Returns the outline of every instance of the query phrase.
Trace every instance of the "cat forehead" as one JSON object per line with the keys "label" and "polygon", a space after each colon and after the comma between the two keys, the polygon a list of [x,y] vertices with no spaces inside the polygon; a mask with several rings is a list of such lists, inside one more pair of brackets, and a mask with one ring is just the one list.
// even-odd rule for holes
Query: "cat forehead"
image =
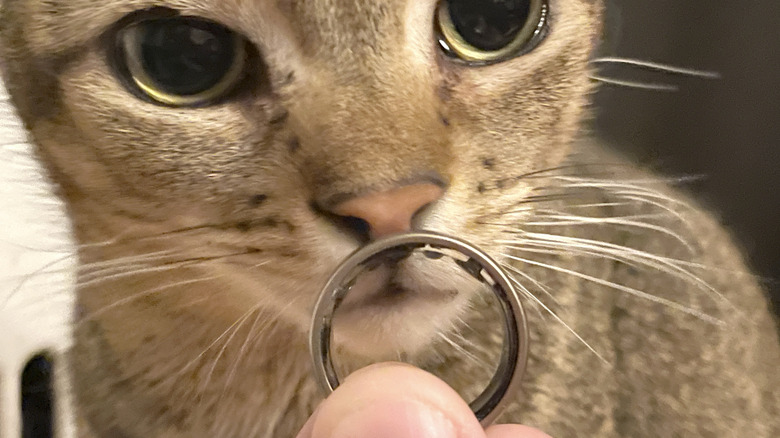
{"label": "cat forehead", "polygon": [[[85,44],[99,35],[127,14],[142,10],[157,8],[170,8],[184,15],[199,16],[219,22],[253,37],[276,43],[281,41],[311,53],[332,53],[344,49],[355,58],[373,55],[411,33],[428,32],[433,25],[433,11],[439,0],[47,0],[3,0],[3,20],[15,20],[17,30],[21,27],[28,45],[27,50],[43,55],[62,52]],[[596,22],[602,0],[550,0],[554,15],[566,15],[571,11],[583,15],[583,19]]]}

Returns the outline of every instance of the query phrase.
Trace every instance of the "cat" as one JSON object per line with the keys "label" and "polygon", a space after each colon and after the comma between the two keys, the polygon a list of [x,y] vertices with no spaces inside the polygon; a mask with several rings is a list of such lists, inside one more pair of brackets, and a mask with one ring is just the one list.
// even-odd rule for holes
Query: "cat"
{"label": "cat", "polygon": [[[780,341],[766,298],[729,235],[714,218],[669,181],[642,170],[587,136],[583,124],[594,85],[591,61],[602,31],[603,3],[597,0],[306,0],[3,0],[0,18],[0,57],[5,83],[58,195],[64,200],[78,247],[79,265],[74,345],[69,357],[80,437],[293,437],[321,399],[312,377],[305,340],[316,293],[339,262],[365,242],[415,228],[459,236],[487,250],[511,274],[527,305],[532,347],[522,389],[500,420],[525,423],[561,436],[778,436]],[[401,358],[437,373],[469,398],[485,383],[502,340],[490,306],[462,273],[410,258],[377,280],[377,291],[359,297],[355,311],[337,328],[346,365]],[[390,293],[395,299],[386,306],[371,305]]]}

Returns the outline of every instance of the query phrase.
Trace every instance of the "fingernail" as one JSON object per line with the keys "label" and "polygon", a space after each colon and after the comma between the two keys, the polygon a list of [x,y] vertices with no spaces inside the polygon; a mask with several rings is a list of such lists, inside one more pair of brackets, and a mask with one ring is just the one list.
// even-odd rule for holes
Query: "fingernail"
{"label": "fingernail", "polygon": [[349,415],[336,425],[329,438],[456,438],[456,431],[451,421],[441,412],[419,402],[410,401],[398,402],[385,402],[380,405],[370,405]]}

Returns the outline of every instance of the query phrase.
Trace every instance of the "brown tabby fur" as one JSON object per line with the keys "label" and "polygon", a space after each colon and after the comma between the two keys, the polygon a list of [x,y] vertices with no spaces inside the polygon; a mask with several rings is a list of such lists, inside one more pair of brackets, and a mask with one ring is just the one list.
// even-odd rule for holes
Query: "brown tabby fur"
{"label": "brown tabby fur", "polygon": [[[616,157],[579,139],[590,87],[588,62],[600,33],[602,3],[595,0],[551,0],[551,31],[545,42],[529,54],[491,66],[468,67],[443,56],[432,40],[434,0],[4,0],[0,17],[3,74],[13,98],[70,213],[81,248],[80,318],[71,367],[77,397],[81,437],[292,437],[320,400],[310,376],[305,338],[315,294],[338,261],[359,245],[311,205],[329,206],[334,200],[433,178],[447,182],[447,194],[416,219],[416,226],[466,237],[497,257],[510,252],[507,232],[529,229],[541,209],[509,214],[522,206],[562,210],[584,201],[579,195],[530,203],[537,191],[562,185],[553,175],[600,178],[601,186],[581,192],[599,201],[589,214],[605,217],[657,213],[662,201],[678,210],[658,225],[691,238],[692,251],[664,233],[645,227],[554,225],[533,230],[598,240],[707,266],[683,265],[725,296],[723,300],[697,282],[638,264],[566,252],[522,256],[591,276],[587,279],[531,264],[513,263],[522,271],[556,296],[547,303],[604,358],[603,362],[542,309],[537,315],[530,300],[531,356],[523,390],[503,419],[537,426],[558,437],[780,436],[780,344],[765,298],[726,232],[707,213],[682,206],[683,195],[667,187],[656,188],[656,204],[638,201],[617,213],[621,192],[605,183],[651,179]],[[261,53],[240,93],[220,105],[191,109],[164,108],[135,98],[117,81],[106,61],[106,33],[127,14],[158,5],[217,21],[243,34]],[[412,361],[437,370],[468,395],[482,382],[484,363],[441,352],[437,334],[462,318],[474,329],[471,341],[488,353],[501,341],[482,304],[455,300],[432,312],[409,311],[402,340],[385,330],[346,347],[353,354],[385,360],[404,348]],[[722,325],[604,286],[605,280],[674,301],[723,321]],[[437,267],[429,273],[468,298],[471,294]],[[125,260],[114,271],[95,277],[96,262]],[[133,265],[125,258],[153,254]],[[527,176],[530,172],[555,168],[559,171]]]}

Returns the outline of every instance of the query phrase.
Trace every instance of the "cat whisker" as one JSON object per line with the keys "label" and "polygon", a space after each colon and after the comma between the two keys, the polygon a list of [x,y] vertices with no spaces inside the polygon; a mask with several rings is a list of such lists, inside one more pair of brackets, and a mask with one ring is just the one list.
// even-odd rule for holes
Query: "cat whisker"
{"label": "cat whisker", "polygon": [[[661,184],[681,184],[701,179],[697,176],[691,176],[645,179],[639,178],[615,180],[612,173],[605,174],[602,179],[594,178],[593,172],[587,176],[578,176],[583,172],[582,167],[594,167],[598,169],[611,168],[622,168],[626,165],[605,163],[594,163],[582,165],[564,165],[551,168],[531,171],[506,180],[537,179],[548,179],[550,184],[537,184],[530,189],[534,192],[543,192],[539,194],[528,196],[507,207],[499,215],[505,214],[521,205],[536,204],[558,201],[569,201],[581,198],[586,194],[585,190],[593,190],[593,195],[598,195],[600,191],[613,196],[622,195],[634,197],[628,201],[638,201],[633,198],[644,197],[676,203],[682,202],[657,191],[647,186]],[[498,215],[494,212],[484,214],[479,218],[485,218]],[[578,173],[566,174],[568,169],[577,169]],[[624,189],[624,192],[616,193],[619,189]]]}
{"label": "cat whisker", "polygon": [[[513,276],[509,276],[510,281],[521,291],[540,306],[589,350],[607,366],[611,366],[610,362],[597,351],[584,339],[567,323],[532,293],[518,279]],[[520,271],[515,267],[509,264],[502,264],[503,267],[514,273],[519,273]]]}
{"label": "cat whisker", "polygon": [[[556,201],[568,201],[565,208],[578,208],[577,199],[587,199],[588,191],[592,191],[593,196],[598,196],[602,193],[626,202],[626,206],[633,204],[644,203],[672,213],[684,222],[683,216],[669,205],[664,205],[663,202],[687,209],[692,208],[683,202],[661,192],[654,190],[649,186],[664,182],[668,184],[676,184],[685,183],[698,178],[694,177],[680,177],[661,179],[628,179],[618,181],[585,177],[575,177],[555,174],[542,176],[550,180],[551,184],[546,184],[535,187],[531,190],[545,193],[528,196],[514,203],[498,213],[492,212],[481,215],[478,220],[491,217],[502,216],[512,213],[525,213],[533,210],[531,206]],[[614,203],[586,201],[578,205],[585,206],[618,206],[619,202]],[[517,208],[525,205],[529,207]]]}
{"label": "cat whisker", "polygon": [[[542,311],[542,309],[536,299],[537,298],[530,290],[524,287],[517,291],[521,294],[526,296],[530,300],[526,303],[536,312],[540,319],[544,319],[544,314]],[[553,301],[556,301],[553,297]]]}
{"label": "cat whisker", "polygon": [[185,233],[200,231],[223,227],[227,227],[227,224],[221,224],[216,223],[212,224],[205,224],[201,225],[184,227],[176,229],[164,231],[159,233],[139,236],[127,237],[126,235],[120,234],[110,239],[100,242],[92,242],[79,245],[79,249],[108,247],[112,246],[125,245],[129,243],[135,243],[151,241],[164,240],[180,236]]}
{"label": "cat whisker", "polygon": [[488,373],[492,372],[494,368],[494,360],[490,360],[491,356],[494,352],[485,346],[477,343],[469,339],[461,332],[453,332],[452,335],[454,337],[453,341],[458,343],[465,348],[472,352],[472,356],[474,357],[473,362]]}
{"label": "cat whisker", "polygon": [[682,210],[694,210],[689,204],[681,200],[676,200],[664,194],[656,192],[648,191],[615,190],[612,195],[626,199],[642,198],[645,200],[650,200],[663,201],[673,205],[677,205]]}
{"label": "cat whisker", "polygon": [[251,307],[253,308],[239,318],[219,335],[194,358],[188,362],[178,370],[177,375],[179,377],[183,376],[188,369],[198,363],[203,357],[207,353],[234,329],[237,325],[241,323],[254,311],[259,308],[259,305]]}
{"label": "cat whisker", "polygon": [[116,301],[81,317],[76,324],[77,328],[94,319],[108,312],[121,306],[129,304],[143,298],[164,292],[168,290],[190,285],[215,280],[223,276],[210,276],[201,278],[184,280],[166,284],[149,289],[129,296]]}
{"label": "cat whisker", "polygon": [[[688,282],[703,291],[714,296],[735,311],[738,311],[736,306],[727,299],[716,289],[700,277],[694,274],[690,269],[710,269],[712,268],[678,259],[665,257],[628,247],[602,242],[601,245],[583,244],[584,239],[573,239],[573,243],[569,244],[558,242],[552,243],[551,247],[565,247],[571,251],[589,251],[595,256],[603,257],[631,265],[631,263],[648,267]],[[549,245],[549,241],[536,241],[532,240],[524,244]]]}
{"label": "cat whisker", "polygon": [[571,199],[575,195],[571,193],[560,193],[562,194],[532,196],[524,198],[523,200],[515,202],[506,207],[500,211],[494,212],[484,213],[478,216],[475,220],[476,223],[486,225],[491,224],[488,222],[482,222],[486,219],[491,218],[502,218],[512,214],[525,213],[531,212],[535,209],[531,205],[540,204],[562,200]]}
{"label": "cat whisker", "polygon": [[516,269],[512,270],[512,272],[517,275],[519,275],[531,282],[557,305],[561,304],[551,291],[550,288],[526,273]]}
{"label": "cat whisker", "polygon": [[630,196],[661,201],[664,201],[671,205],[675,205],[690,210],[694,209],[684,201],[677,199],[663,193],[641,185],[623,182],[596,180],[580,179],[564,177],[555,177],[567,184],[561,186],[551,188],[566,189],[579,188],[590,189],[603,190],[613,196],[626,197]]}
{"label": "cat whisker", "polygon": [[637,218],[641,219],[646,218],[654,218],[650,215],[638,215],[612,218],[608,217],[593,217],[569,215],[560,214],[562,215],[540,215],[540,218],[545,220],[535,220],[524,222],[523,226],[540,226],[545,227],[566,226],[589,225],[616,225],[631,228],[650,230],[670,236],[682,244],[691,253],[695,253],[692,245],[678,233],[669,228],[632,219]]}
{"label": "cat whisker", "polygon": [[127,265],[143,262],[152,262],[176,255],[181,253],[180,251],[172,250],[162,250],[139,255],[134,255],[99,261],[95,262],[85,263],[79,267],[79,274],[87,274],[101,268]]}
{"label": "cat whisker", "polygon": [[670,266],[681,269],[687,274],[690,272],[682,268],[682,266],[698,269],[709,269],[705,265],[668,257],[629,247],[608,242],[584,238],[543,233],[520,231],[511,233],[523,237],[519,240],[513,241],[499,241],[506,244],[520,244],[543,245],[547,247],[570,249],[583,248],[594,251],[598,253],[611,254],[622,257],[627,257],[631,256],[642,262],[647,261],[652,261],[661,263]]}
{"label": "cat whisker", "polygon": [[[23,274],[19,274],[4,276],[0,276],[0,281],[21,281],[27,279],[33,279],[33,278],[46,276],[65,273],[71,273],[73,269],[65,268],[49,269],[56,265],[56,264],[49,267],[43,267],[34,271],[30,273]],[[65,262],[69,257],[64,257],[57,261],[60,263]]]}
{"label": "cat whisker", "polygon": [[674,217],[682,223],[688,230],[692,229],[690,224],[688,220],[677,210],[669,206],[655,200],[636,196],[621,196],[622,198],[639,203],[643,203],[660,209],[665,211]]}
{"label": "cat whisker", "polygon": [[[250,349],[249,347],[250,343],[256,341],[263,332],[272,325],[273,321],[272,319],[264,320],[265,324],[260,327],[258,325],[264,312],[258,311],[256,316],[239,350],[239,352],[227,376],[220,399],[226,394],[238,368],[242,358],[246,357],[247,353]],[[287,304],[277,313],[280,314],[290,307],[297,303],[297,299],[293,299]]]}
{"label": "cat whisker", "polygon": [[440,332],[436,335],[441,339],[447,344],[457,351],[461,355],[466,358],[470,361],[478,364],[483,363],[477,356],[461,345],[457,342],[453,340],[445,333]]}
{"label": "cat whisker", "polygon": [[252,314],[256,312],[260,313],[263,304],[258,303],[258,304],[254,306],[238,319],[228,330],[232,330],[231,334],[227,338],[218,352],[205,378],[200,385],[200,392],[204,391],[207,388],[215,370],[226,349],[245,322],[249,319]]}
{"label": "cat whisker", "polygon": [[[614,180],[610,179],[602,179],[583,177],[577,177],[562,175],[554,175],[549,178],[559,183],[552,188],[558,188],[562,187],[569,188],[591,188],[603,190],[610,190],[623,189],[645,191],[653,193],[658,193],[654,190],[650,186],[657,184],[659,180],[629,179]],[[678,181],[678,177],[671,180]]]}
{"label": "cat whisker", "polygon": [[216,256],[202,257],[193,257],[185,259],[171,261],[166,263],[152,266],[145,266],[135,269],[108,275],[100,275],[94,274],[86,280],[79,281],[78,287],[89,287],[109,281],[133,276],[159,272],[165,272],[184,267],[207,263],[228,258],[250,254],[253,252],[249,251],[243,251],[230,254]]}
{"label": "cat whisker", "polygon": [[105,241],[96,242],[82,243],[77,246],[80,249],[84,249],[101,248],[111,246],[120,243],[120,237],[113,237],[115,238],[104,240]]}
{"label": "cat whisker", "polygon": [[522,240],[518,241],[498,241],[508,245],[507,249],[540,254],[585,256],[612,260],[636,268],[645,267],[650,268],[693,284],[706,292],[713,294],[734,308],[731,303],[724,299],[720,293],[706,282],[691,272],[672,262],[657,261],[652,258],[645,258],[632,255],[630,247],[624,250],[614,251],[602,249],[583,249],[579,247],[570,245],[553,244],[530,240]]}
{"label": "cat whisker", "polygon": [[67,254],[74,257],[77,255],[72,252],[72,248],[66,245],[60,247],[54,248],[34,247],[16,242],[6,240],[2,240],[2,243],[11,246],[21,249],[29,251],[38,253],[55,254]]}
{"label": "cat whisker", "polygon": [[469,324],[464,320],[462,316],[457,316],[456,321],[453,325],[453,334],[460,340],[462,344],[472,350],[481,353],[489,353],[489,347],[480,344],[473,341],[469,339],[463,334],[462,330],[471,328]]}
{"label": "cat whisker", "polygon": [[595,187],[599,187],[615,185],[648,188],[645,186],[656,186],[661,183],[671,185],[689,184],[690,183],[700,181],[706,177],[702,175],[691,175],[667,177],[639,178],[622,178],[618,180],[611,179],[595,178],[590,176],[570,175],[551,175],[549,178],[569,183],[588,183],[595,184]]}
{"label": "cat whisker", "polygon": [[[647,220],[668,218],[665,214],[628,215],[611,217],[570,215],[565,213],[542,213],[538,211],[521,209],[504,213],[504,218],[511,220],[501,222],[479,221],[479,225],[490,225],[507,228],[520,226],[524,228],[531,227],[543,227],[547,228],[556,226],[571,227],[595,225],[608,225],[630,229],[635,228],[652,229],[661,233],[669,235],[682,243],[687,242],[681,236],[666,228],[650,222],[646,222],[636,219],[643,219]],[[514,233],[516,231],[505,230],[504,232]],[[523,232],[529,230],[519,230]]]}
{"label": "cat whisker", "polygon": [[608,208],[617,208],[629,206],[635,204],[630,202],[596,202],[592,203],[587,203],[576,205],[567,205],[566,208],[573,209],[585,209]]}
{"label": "cat whisker", "polygon": [[562,176],[561,171],[576,170],[572,175],[580,175],[583,168],[596,167],[600,169],[618,168],[627,169],[631,167],[624,163],[601,163],[593,162],[589,163],[585,163],[568,164],[547,168],[534,170],[523,174],[518,175],[512,178],[521,179],[546,178],[553,176]]}
{"label": "cat whisker", "polygon": [[574,249],[568,248],[557,248],[553,245],[547,245],[534,242],[510,243],[512,241],[498,241],[505,243],[508,249],[528,253],[548,255],[559,256],[584,256],[617,261],[633,268],[638,268],[646,264],[639,263],[626,259],[622,259],[616,256],[605,254],[600,252]]}
{"label": "cat whisker", "polygon": [[715,325],[724,325],[723,321],[719,319],[700,311],[670,300],[653,295],[637,289],[589,275],[584,273],[561,267],[524,258],[509,254],[501,254],[507,258],[516,261],[576,277],[592,283],[597,284],[641,298],[693,316],[703,321],[711,323]]}
{"label": "cat whisker", "polygon": [[80,288],[84,288],[96,286],[110,281],[148,274],[166,272],[172,271],[184,267],[196,264],[196,262],[189,261],[181,261],[174,264],[168,264],[161,266],[148,266],[144,265],[132,266],[129,269],[115,273],[111,272],[107,273],[98,273],[85,279],[80,279],[77,285]]}
{"label": "cat whisker", "polygon": [[[250,340],[254,337],[255,330],[257,330],[257,326],[261,319],[262,313],[258,311],[256,316],[245,337],[239,350],[238,356],[236,358],[227,375],[223,388],[221,398],[226,393],[236,373],[242,359],[246,354]],[[262,329],[258,331],[262,332]]]}
{"label": "cat whisker", "polygon": [[[532,210],[533,214],[531,219],[549,220],[572,221],[584,220],[583,221],[608,219],[625,220],[656,220],[667,219],[669,216],[666,211],[659,213],[636,213],[617,215],[584,215],[569,212],[565,210],[573,207],[566,204],[565,209],[543,208],[537,208]],[[633,204],[624,201],[623,205],[631,205]]]}
{"label": "cat whisker", "polygon": [[132,275],[137,272],[146,269],[170,265],[170,263],[153,264],[153,261],[162,260],[165,258],[161,257],[159,258],[151,258],[147,261],[132,262],[128,261],[114,266],[109,265],[100,269],[95,269],[90,272],[83,273],[79,272],[78,283],[80,285],[88,284],[89,282],[104,279],[111,279],[115,275],[121,275],[123,274]]}
{"label": "cat whisker", "polygon": [[[507,218],[517,217],[518,222],[514,225],[519,225],[521,219],[525,219],[541,209],[528,205],[518,207],[524,203],[521,201],[514,204],[501,212],[494,212],[482,215],[477,218],[478,221],[482,218],[494,217]],[[566,205],[566,208],[590,208],[603,206],[632,205],[629,203],[585,203],[587,204],[575,205]],[[535,203],[536,204],[541,204],[548,201],[535,201],[531,200],[525,204]],[[509,223],[493,223],[496,225],[509,226]],[[487,221],[483,223],[489,224]],[[482,222],[476,222],[482,224]]]}
{"label": "cat whisker", "polygon": [[605,84],[618,86],[635,89],[668,92],[674,92],[679,91],[679,87],[671,84],[655,83],[647,83],[620,79],[610,78],[603,76],[592,74],[587,77],[594,81],[603,83]]}
{"label": "cat whisker", "polygon": [[553,234],[522,231],[508,231],[507,233],[519,235],[523,238],[517,242],[524,243],[528,242],[533,243],[557,245],[580,245],[597,250],[609,250],[614,251],[619,254],[632,254],[637,256],[641,259],[650,259],[686,267],[700,269],[709,269],[708,266],[684,260],[667,257],[638,249],[605,241],[569,236],[565,236]]}
{"label": "cat whisker", "polygon": [[47,270],[58,264],[62,263],[74,256],[71,254],[66,254],[66,256],[60,257],[45,264],[41,267],[28,274],[25,274],[18,283],[5,297],[3,301],[0,305],[0,309],[4,308],[24,287],[30,281],[35,277],[43,274],[47,272]]}
{"label": "cat whisker", "polygon": [[618,57],[600,57],[589,61],[594,64],[615,64],[633,66],[665,73],[709,79],[720,79],[721,75],[717,72],[675,66],[661,63],[630,58]]}

